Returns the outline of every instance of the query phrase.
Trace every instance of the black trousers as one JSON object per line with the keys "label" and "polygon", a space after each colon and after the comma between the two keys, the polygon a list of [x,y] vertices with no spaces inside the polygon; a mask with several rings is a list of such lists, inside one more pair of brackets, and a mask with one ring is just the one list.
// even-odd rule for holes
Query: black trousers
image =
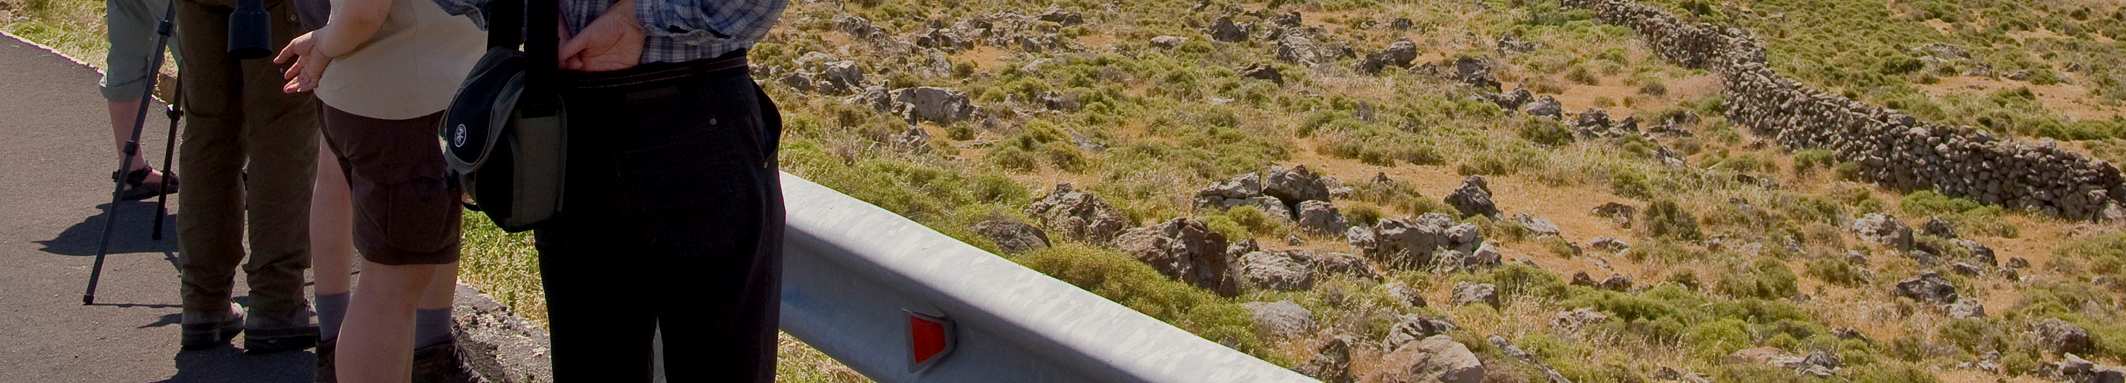
{"label": "black trousers", "polygon": [[564,74],[566,87],[561,91],[568,115],[568,162],[562,214],[535,230],[551,330],[553,371],[558,382],[650,382],[652,377],[651,344],[654,331],[661,327],[667,379],[674,382],[770,382],[774,378],[784,213],[775,156],[781,128],[778,111],[740,64],[709,61],[678,64],[652,64],[617,72]]}

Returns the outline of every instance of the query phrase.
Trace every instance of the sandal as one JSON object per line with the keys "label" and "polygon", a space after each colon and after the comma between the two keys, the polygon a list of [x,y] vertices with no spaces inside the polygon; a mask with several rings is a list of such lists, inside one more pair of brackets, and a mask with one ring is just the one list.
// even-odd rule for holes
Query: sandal
{"label": "sandal", "polygon": [[[125,189],[121,194],[121,200],[128,201],[138,201],[168,193],[175,193],[179,191],[180,182],[174,173],[164,172],[158,184],[146,184],[146,180],[153,171],[153,167],[143,167],[124,174]],[[114,172],[111,177],[115,181],[120,180],[120,173]]]}

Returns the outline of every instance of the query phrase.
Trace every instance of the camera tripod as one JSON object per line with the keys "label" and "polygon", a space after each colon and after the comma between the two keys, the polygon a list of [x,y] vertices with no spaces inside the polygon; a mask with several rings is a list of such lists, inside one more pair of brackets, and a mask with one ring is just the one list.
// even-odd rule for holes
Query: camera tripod
{"label": "camera tripod", "polygon": [[[139,153],[139,144],[146,122],[148,111],[164,59],[164,53],[173,30],[173,22],[177,0],[169,3],[157,26],[157,36],[146,78],[146,85],[130,136],[121,149],[122,157],[118,169],[111,201],[105,208],[104,223],[89,280],[82,300],[84,305],[92,305],[104,260],[108,252],[116,217],[116,211],[128,186],[130,165]],[[183,94],[180,87],[164,111],[170,122],[163,165],[166,176],[175,174],[168,171],[172,162],[178,122],[183,114],[181,109]],[[169,180],[158,184],[157,200],[151,239],[158,241],[162,240],[163,222],[167,216],[167,200]]]}

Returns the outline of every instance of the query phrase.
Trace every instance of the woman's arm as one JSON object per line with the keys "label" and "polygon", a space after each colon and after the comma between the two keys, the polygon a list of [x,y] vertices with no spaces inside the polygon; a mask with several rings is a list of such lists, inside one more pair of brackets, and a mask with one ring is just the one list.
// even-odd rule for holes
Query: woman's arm
{"label": "woman's arm", "polygon": [[340,7],[332,11],[327,25],[314,33],[317,53],[330,57],[339,57],[355,50],[368,42],[388,16],[394,0],[344,0]]}

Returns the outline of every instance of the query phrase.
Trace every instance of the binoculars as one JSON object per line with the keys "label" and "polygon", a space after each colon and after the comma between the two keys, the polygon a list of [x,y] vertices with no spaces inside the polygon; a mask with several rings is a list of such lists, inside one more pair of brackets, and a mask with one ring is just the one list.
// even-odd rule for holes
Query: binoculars
{"label": "binoculars", "polygon": [[255,59],[272,57],[274,49],[271,39],[272,34],[270,20],[262,0],[238,0],[228,22],[227,51],[230,56],[239,59]]}

